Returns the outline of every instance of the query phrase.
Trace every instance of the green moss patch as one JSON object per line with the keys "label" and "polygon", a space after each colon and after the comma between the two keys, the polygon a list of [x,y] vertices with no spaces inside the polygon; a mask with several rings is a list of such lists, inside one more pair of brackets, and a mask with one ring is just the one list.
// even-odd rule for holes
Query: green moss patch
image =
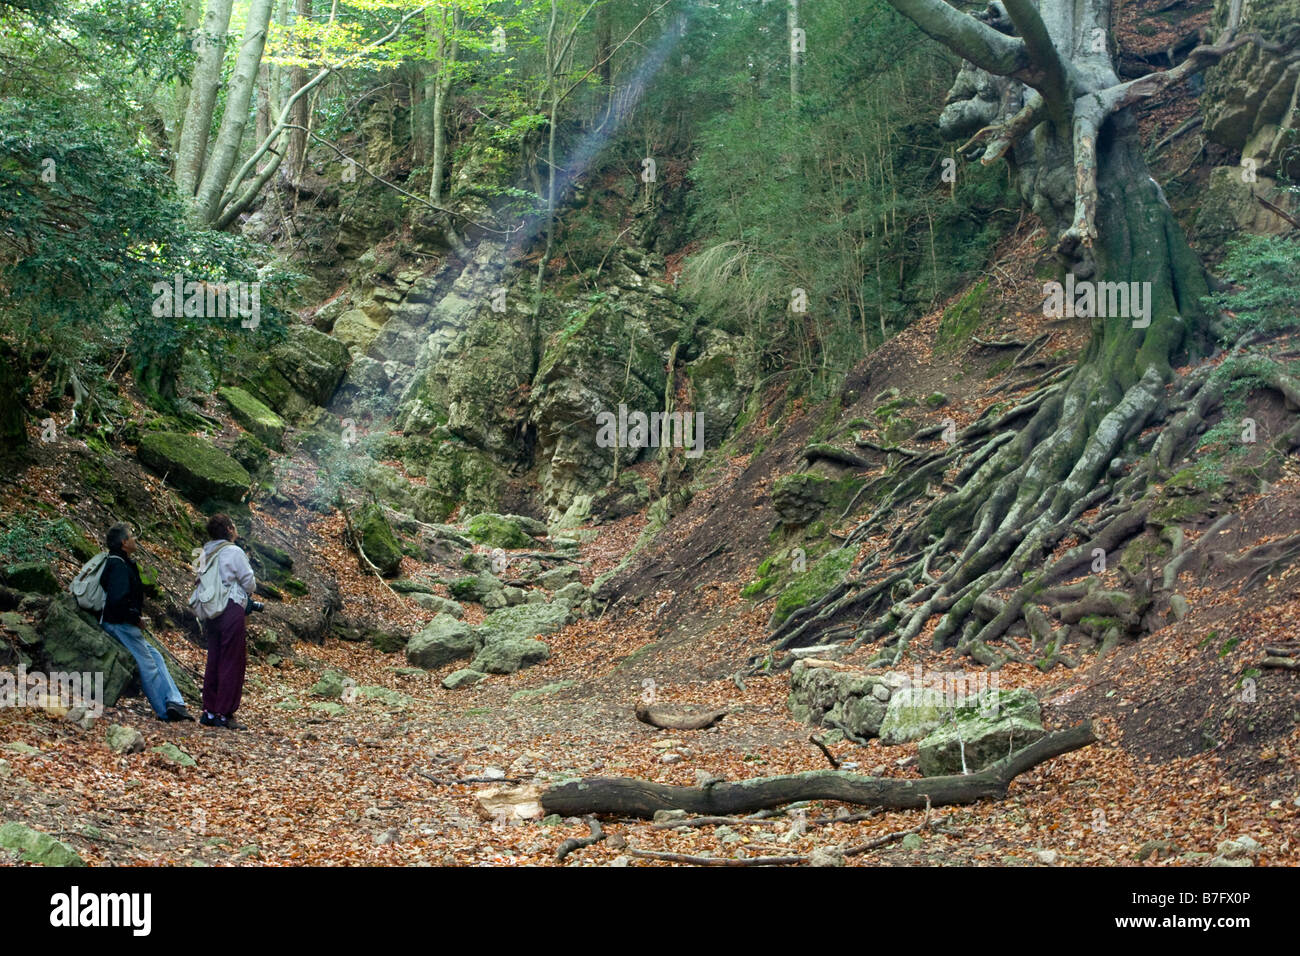
{"label": "green moss patch", "polygon": [[232,386],[220,388],[218,394],[231,410],[232,415],[239,424],[268,446],[277,448],[281,447],[286,424],[274,411],[243,389]]}
{"label": "green moss patch", "polygon": [[823,596],[842,580],[852,564],[855,553],[847,549],[840,549],[827,554],[813,564],[804,572],[797,575],[777,600],[773,616],[773,624],[778,625],[786,620],[794,611],[815,601]]}
{"label": "green moss patch", "polygon": [[941,348],[950,350],[967,341],[980,325],[984,308],[990,299],[990,287],[987,279],[983,279],[947,310],[941,319],[937,334],[937,345]]}
{"label": "green moss patch", "polygon": [[147,467],[161,475],[188,497],[199,502],[209,498],[224,501],[239,502],[253,481],[245,468],[206,439],[175,432],[150,432],[142,436],[138,448],[139,458]]}

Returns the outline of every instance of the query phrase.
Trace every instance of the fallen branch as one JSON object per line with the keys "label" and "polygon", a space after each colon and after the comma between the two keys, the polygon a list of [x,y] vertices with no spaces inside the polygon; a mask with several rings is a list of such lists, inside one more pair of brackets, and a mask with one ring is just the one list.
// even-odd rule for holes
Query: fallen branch
{"label": "fallen branch", "polygon": [[578,849],[584,848],[604,840],[606,836],[599,823],[594,816],[587,816],[585,821],[590,829],[590,835],[586,837],[571,837],[561,843],[557,850],[556,863],[563,861],[566,856]]}
{"label": "fallen branch", "polygon": [[682,809],[692,813],[726,815],[777,806],[795,801],[817,799],[894,809],[923,808],[928,800],[935,805],[969,804],[984,799],[1002,799],[1015,777],[1042,762],[1093,743],[1096,739],[1090,722],[1045,735],[1040,740],[974,774],[941,776],[922,779],[897,779],[852,775],[833,770],[767,777],[733,783],[719,782],[706,787],[676,787],[633,778],[589,778],[553,787],[541,795],[543,811],[570,817],[600,812],[649,819],[657,810]]}
{"label": "fallen branch", "polygon": [[656,851],[629,849],[628,854],[634,857],[660,860],[670,862],[676,862],[702,866],[728,866],[732,867],[753,866],[794,865],[806,862],[806,858],[802,856],[781,856],[746,858],[692,856],[684,854]]}
{"label": "fallen branch", "polygon": [[452,778],[442,778],[434,776],[422,770],[416,770],[416,773],[438,785],[443,786],[486,783],[518,785],[523,782],[522,778],[504,777],[506,778],[478,777]]}
{"label": "fallen branch", "polygon": [[823,742],[814,735],[810,735],[809,740],[821,750],[834,769],[839,769],[841,763],[831,752]]}
{"label": "fallen branch", "polygon": [[1285,210],[1274,203],[1255,193],[1253,193],[1255,199],[1262,205],[1278,216],[1282,218],[1296,228],[1300,228],[1300,218],[1297,218]]}
{"label": "fallen branch", "polygon": [[745,817],[727,816],[713,816],[699,817],[689,820],[672,820],[653,824],[653,829],[670,829],[730,825],[775,825],[784,821],[774,818],[782,815],[780,811],[774,810],[764,810]]}

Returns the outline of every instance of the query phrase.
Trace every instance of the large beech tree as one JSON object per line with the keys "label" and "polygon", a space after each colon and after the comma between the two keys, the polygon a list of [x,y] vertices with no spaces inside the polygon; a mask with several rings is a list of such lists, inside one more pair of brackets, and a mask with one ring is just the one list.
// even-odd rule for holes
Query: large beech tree
{"label": "large beech tree", "polygon": [[[1249,42],[1273,48],[1257,35],[1238,35],[1243,0],[1231,0],[1220,36],[1194,49],[1178,67],[1125,82],[1115,72],[1111,0],[1003,0],[972,16],[938,0],[887,0],[893,7],[965,60],[939,122],[952,138],[969,138],[964,151],[983,144],[985,164],[1004,159],[1011,165],[1022,198],[1052,231],[1062,270],[1078,280],[1150,284],[1149,310],[1140,321],[1121,316],[1092,318],[1091,342],[1072,372],[1047,382],[1002,416],[981,418],[940,451],[915,454],[875,510],[847,539],[851,548],[875,534],[890,533],[891,546],[866,558],[855,576],[785,621],[773,636],[783,647],[808,642],[852,612],[858,643],[891,635],[895,662],[934,615],[943,614],[933,638],[936,645],[955,644],[986,663],[1003,659],[987,645],[1024,617],[1038,650],[1061,646],[1036,602],[1051,603],[1052,587],[1088,564],[1095,549],[1112,550],[1142,528],[1151,504],[1146,494],[1188,444],[1226,385],[1203,367],[1168,395],[1166,388],[1179,359],[1196,354],[1209,340],[1206,276],[1145,162],[1130,106],[1160,93]],[[1057,599],[1090,600],[1084,614],[1120,617],[1123,601],[1065,591]],[[1085,542],[1051,565],[1043,563],[1066,534],[1083,532]],[[926,501],[925,491],[934,483],[951,482],[952,493]],[[1080,515],[1101,505],[1101,518],[1081,525]],[[1138,434],[1169,418],[1162,431]]]}

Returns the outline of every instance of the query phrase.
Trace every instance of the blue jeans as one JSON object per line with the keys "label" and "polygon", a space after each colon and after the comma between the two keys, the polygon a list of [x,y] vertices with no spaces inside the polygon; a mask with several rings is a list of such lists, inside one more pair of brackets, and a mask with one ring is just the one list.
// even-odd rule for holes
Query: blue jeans
{"label": "blue jeans", "polygon": [[141,684],[148,700],[158,718],[165,718],[167,703],[184,706],[183,699],[170,674],[161,653],[144,639],[139,627],[131,624],[102,622],[101,627],[123,645],[135,659],[139,672]]}

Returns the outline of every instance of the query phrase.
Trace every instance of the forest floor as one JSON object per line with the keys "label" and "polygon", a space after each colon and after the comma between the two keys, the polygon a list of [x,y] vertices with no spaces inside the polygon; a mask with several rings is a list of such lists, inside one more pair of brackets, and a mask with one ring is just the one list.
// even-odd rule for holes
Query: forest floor
{"label": "forest floor", "polygon": [[[731,780],[825,768],[828,762],[787,708],[788,674],[732,679],[764,653],[769,608],[739,595],[769,545],[771,480],[793,470],[812,429],[812,411],[795,410],[765,453],[724,458],[689,507],[626,565],[615,602],[596,620],[580,619],[547,639],[553,655],[541,665],[452,692],[441,688],[442,672],[412,671],[401,656],[356,643],[296,644],[281,662],[251,658],[239,732],[156,722],[138,697],[108,710],[90,731],[35,709],[0,711],[1,815],[56,835],[92,864],[293,865],[399,864],[550,865],[562,840],[589,832],[579,819],[506,824],[481,816],[475,796],[499,776],[544,784],[586,776],[625,776],[692,786],[703,773]],[[1258,864],[1300,866],[1300,675],[1257,668],[1265,645],[1295,644],[1300,623],[1300,568],[1291,567],[1249,590],[1228,571],[1210,565],[1183,586],[1191,613],[1105,658],[1047,672],[1013,662],[992,676],[1003,690],[1025,686],[1039,697],[1049,729],[1095,718],[1099,742],[1036,767],[1016,779],[1004,801],[933,810],[933,827],[849,858],[851,865],[1204,865],[1222,841],[1248,835],[1262,844]],[[607,840],[570,854],[562,865],[658,865],[633,851],[740,857],[810,854],[815,847],[856,845],[919,827],[924,811],[883,812],[850,823],[833,820],[862,808],[817,801],[804,833],[785,815],[722,827],[669,828],[638,820],[606,819]],[[951,404],[930,417],[974,418],[1004,379],[988,350],[935,353],[937,311],[874,354],[848,383],[866,397],[885,386],[949,391]],[[337,579],[344,608],[398,629],[417,628],[430,616],[362,572],[342,541],[342,520],[298,510],[314,563]],[[1231,503],[1241,519],[1218,547],[1228,554],[1300,529],[1300,471],[1293,458],[1276,481]],[[636,721],[632,707],[651,680],[659,701],[728,708],[729,715],[708,731],[663,731]],[[917,779],[915,744],[885,748],[877,739],[865,747],[844,740],[829,747],[848,772]],[[617,564],[638,540],[645,516],[595,526],[582,551],[584,583]],[[49,461],[25,475],[0,508],[14,514],[70,479]],[[1024,338],[1038,334],[1038,303],[1001,300],[999,330]],[[916,641],[903,670],[963,671],[971,662]],[[113,722],[136,727],[146,738],[146,751],[122,756],[105,745],[104,728]],[[345,703],[313,698],[310,687],[330,668],[357,683]],[[202,671],[203,651],[176,628],[158,636],[191,671]],[[1026,269],[1035,237],[1028,229],[1009,240],[1002,259]],[[1082,330],[1056,327],[1048,351],[1077,351]],[[183,768],[152,749],[173,742],[196,761]],[[874,648],[864,648],[845,662],[864,664]],[[424,570],[408,556],[405,575]]]}

